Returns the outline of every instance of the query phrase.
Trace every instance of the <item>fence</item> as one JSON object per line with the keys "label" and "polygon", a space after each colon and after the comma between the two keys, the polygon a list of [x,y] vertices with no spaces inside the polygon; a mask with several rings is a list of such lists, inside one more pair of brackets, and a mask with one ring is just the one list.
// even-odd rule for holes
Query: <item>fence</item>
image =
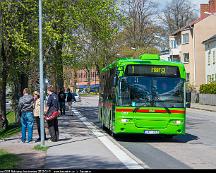
{"label": "fence", "polygon": [[199,94],[199,103],[205,105],[211,105],[216,106],[216,94]]}

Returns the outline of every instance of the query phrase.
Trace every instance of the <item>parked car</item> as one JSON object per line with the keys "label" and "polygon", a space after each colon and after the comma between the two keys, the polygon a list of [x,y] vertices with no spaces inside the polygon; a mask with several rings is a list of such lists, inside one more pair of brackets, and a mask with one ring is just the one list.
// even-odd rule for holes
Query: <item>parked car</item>
{"label": "parked car", "polygon": [[78,93],[71,93],[74,95],[75,99],[76,102],[80,102],[81,100],[81,98]]}

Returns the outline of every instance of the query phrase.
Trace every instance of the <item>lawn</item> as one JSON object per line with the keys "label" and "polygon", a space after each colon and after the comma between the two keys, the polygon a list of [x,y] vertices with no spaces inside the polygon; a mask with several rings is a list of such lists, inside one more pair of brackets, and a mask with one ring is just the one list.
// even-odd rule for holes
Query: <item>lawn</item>
{"label": "lawn", "polygon": [[36,147],[35,145],[33,149],[40,151],[47,151],[49,147],[47,146],[36,145]]}
{"label": "lawn", "polygon": [[21,158],[14,154],[8,153],[7,151],[0,149],[0,169],[10,169],[17,168],[19,163],[21,160]]}
{"label": "lawn", "polygon": [[17,133],[20,132],[21,128],[20,128],[19,124],[15,123],[15,114],[14,112],[10,112],[7,114],[8,124],[8,128],[6,130],[0,131],[0,139],[2,139],[12,136]]}

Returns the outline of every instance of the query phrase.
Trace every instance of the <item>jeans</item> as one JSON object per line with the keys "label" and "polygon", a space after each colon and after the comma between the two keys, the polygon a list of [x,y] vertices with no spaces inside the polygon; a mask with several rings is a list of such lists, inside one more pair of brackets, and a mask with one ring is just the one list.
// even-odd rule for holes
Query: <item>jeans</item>
{"label": "jeans", "polygon": [[33,126],[34,120],[33,113],[31,112],[22,112],[21,117],[21,124],[22,128],[21,126],[22,132],[22,141],[25,142],[26,138],[26,127],[28,130],[28,142],[32,141],[33,131]]}

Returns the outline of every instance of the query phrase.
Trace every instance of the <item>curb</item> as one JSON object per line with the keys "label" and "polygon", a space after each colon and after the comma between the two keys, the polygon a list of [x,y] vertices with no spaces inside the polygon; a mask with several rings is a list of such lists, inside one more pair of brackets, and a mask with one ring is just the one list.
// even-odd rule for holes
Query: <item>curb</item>
{"label": "curb", "polygon": [[212,112],[216,112],[216,110],[211,110],[203,108],[193,107],[188,108],[190,109],[203,110]]}
{"label": "curb", "polygon": [[109,135],[107,137],[120,148],[126,153],[127,153],[127,155],[137,162],[139,165],[145,169],[150,169],[149,166],[148,166],[142,161],[129,151],[120,144],[114,139]]}
{"label": "curb", "polygon": [[[138,165],[144,169],[150,169],[149,166],[148,166],[134,155],[126,149],[116,141],[107,133],[105,132],[96,125],[90,121],[89,120],[89,119],[82,115],[81,116],[83,117],[94,126],[96,126],[93,128],[95,128],[102,133],[107,134],[106,137],[115,145],[124,152],[125,152],[126,155],[128,155],[128,157],[135,161],[137,164]],[[80,115],[80,112],[76,109],[78,108],[74,108],[79,112]],[[81,117],[76,116],[79,118]],[[74,110],[73,111],[74,113]]]}

